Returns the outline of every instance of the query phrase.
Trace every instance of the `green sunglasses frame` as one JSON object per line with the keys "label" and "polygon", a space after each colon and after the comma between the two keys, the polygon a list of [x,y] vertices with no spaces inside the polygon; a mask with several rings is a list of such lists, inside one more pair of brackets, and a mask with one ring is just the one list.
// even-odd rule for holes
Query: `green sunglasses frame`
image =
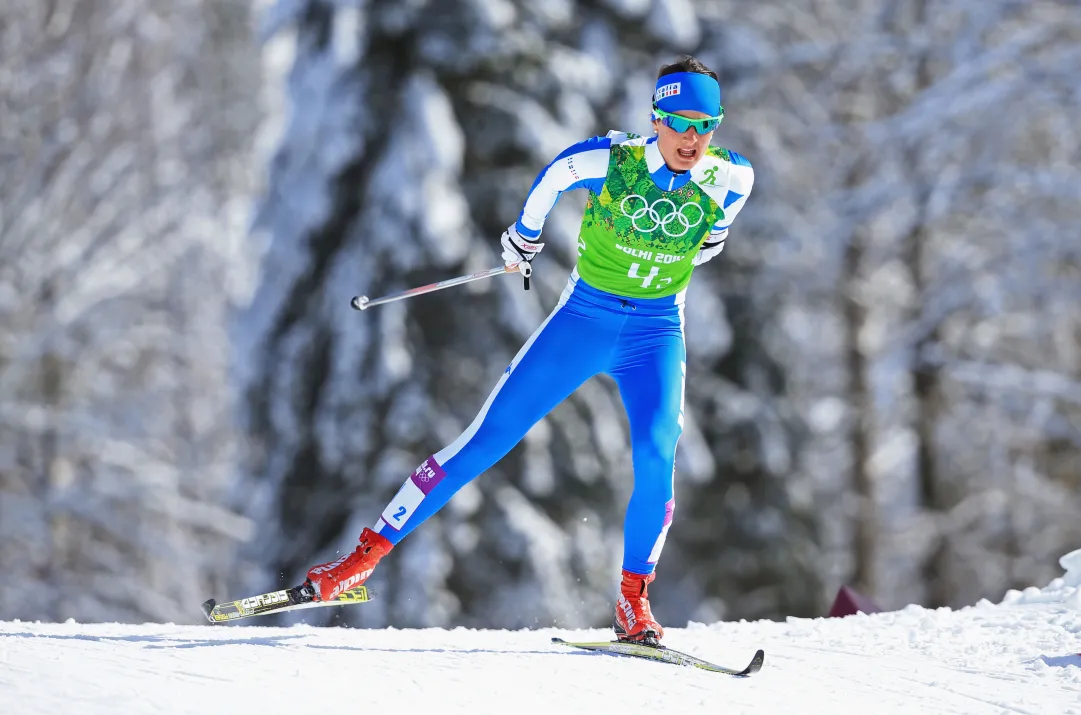
{"label": "green sunglasses frame", "polygon": [[[706,134],[716,129],[723,120],[725,113],[724,108],[720,106],[720,113],[716,116],[693,119],[661,110],[654,104],[653,112],[658,119],[665,120],[664,123],[678,133],[682,133],[692,126],[699,135]],[[707,128],[707,124],[716,120],[716,124],[711,128]]]}

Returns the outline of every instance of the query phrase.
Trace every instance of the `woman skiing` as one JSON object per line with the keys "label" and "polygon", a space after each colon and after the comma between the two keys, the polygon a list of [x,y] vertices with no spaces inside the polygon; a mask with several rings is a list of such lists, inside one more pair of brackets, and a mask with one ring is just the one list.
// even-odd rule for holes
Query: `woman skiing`
{"label": "woman skiing", "polygon": [[363,530],[356,550],[335,561],[313,567],[307,574],[318,600],[330,600],[365,581],[378,563],[402,538],[446,504],[461,487],[491,467],[515,446],[532,426],[594,374],[608,373],[618,386],[630,425],[634,486],[625,517],[622,576],[613,624],[618,639],[657,644],[664,631],[651,612],[647,594],[674,512],[673,479],[676,444],[682,431],[686,363],[683,321],[684,296],[694,267],[722,251],[729,227],[752,189],[753,171],[749,162],[734,152],[710,146],[712,135],[724,116],[717,74],[692,57],[686,57],[660,69],[653,100],[652,121],[655,136],[647,138],[616,132],[586,140],[565,150],[537,176],[519,217],[502,235],[503,259],[528,275],[529,264],[545,245],[539,241],[545,219],[562,192],[584,187],[589,193],[579,237],[579,260],[556,307],[521,349],[493,389],[476,418],[456,440],[421,463],[390,502],[375,526]]}

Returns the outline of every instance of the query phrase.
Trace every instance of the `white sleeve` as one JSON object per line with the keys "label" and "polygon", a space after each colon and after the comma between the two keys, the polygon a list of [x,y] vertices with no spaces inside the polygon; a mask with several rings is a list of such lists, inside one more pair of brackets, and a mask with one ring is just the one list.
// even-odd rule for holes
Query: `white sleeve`
{"label": "white sleeve", "polygon": [[578,188],[587,188],[597,193],[602,190],[608,169],[611,139],[607,137],[595,137],[568,148],[557,157],[537,177],[526,199],[516,227],[521,236],[534,239],[539,236],[543,228],[543,224],[562,192]]}

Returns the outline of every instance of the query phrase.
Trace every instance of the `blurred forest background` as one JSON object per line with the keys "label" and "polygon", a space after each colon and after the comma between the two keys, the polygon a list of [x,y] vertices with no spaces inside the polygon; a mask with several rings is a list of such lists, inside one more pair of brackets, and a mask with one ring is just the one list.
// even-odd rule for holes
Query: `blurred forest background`
{"label": "blurred forest background", "polygon": [[[7,0],[0,8],[0,566],[0,618],[199,622],[201,600],[298,584],[309,565],[351,549],[415,465],[459,435],[526,337],[552,308],[572,266],[583,195],[567,194],[549,217],[531,291],[501,278],[356,313],[347,302],[500,264],[497,236],[516,216],[535,174],[563,148],[609,129],[647,132],[649,100],[658,66],[690,52],[720,72],[727,118],[713,140],[753,161],[757,184],[720,257],[698,270],[688,295],[688,416],[677,456],[677,511],[651,598],[661,623],[823,615],[839,585],[850,584],[887,607],[967,605],[1060,575],[1056,557],[1081,545],[1081,9],[1075,0],[174,0]],[[371,579],[381,596],[368,606],[303,620],[364,626],[577,627],[609,624],[621,555],[622,514],[632,485],[626,422],[613,382],[599,376],[558,407],[510,454],[402,543]]]}

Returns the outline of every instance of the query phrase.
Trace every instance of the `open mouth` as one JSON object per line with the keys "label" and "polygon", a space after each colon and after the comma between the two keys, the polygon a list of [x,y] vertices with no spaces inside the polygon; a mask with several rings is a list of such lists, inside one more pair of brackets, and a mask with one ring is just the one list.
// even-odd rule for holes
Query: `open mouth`
{"label": "open mouth", "polygon": [[696,157],[697,153],[697,148],[680,148],[676,150],[680,157],[686,159],[692,159]]}

